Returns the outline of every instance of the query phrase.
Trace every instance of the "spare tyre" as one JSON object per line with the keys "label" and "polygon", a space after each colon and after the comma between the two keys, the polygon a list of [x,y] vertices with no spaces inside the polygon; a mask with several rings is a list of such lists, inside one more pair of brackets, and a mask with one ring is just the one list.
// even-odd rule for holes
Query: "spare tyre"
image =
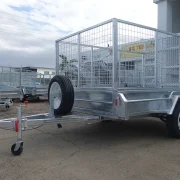
{"label": "spare tyre", "polygon": [[[74,89],[72,84],[69,78],[65,76],[60,75],[56,75],[51,79],[48,90],[48,97],[49,103],[53,105],[54,110],[54,114],[57,115],[66,115],[70,113],[72,109],[74,102]],[[52,101],[52,103],[49,102]]]}

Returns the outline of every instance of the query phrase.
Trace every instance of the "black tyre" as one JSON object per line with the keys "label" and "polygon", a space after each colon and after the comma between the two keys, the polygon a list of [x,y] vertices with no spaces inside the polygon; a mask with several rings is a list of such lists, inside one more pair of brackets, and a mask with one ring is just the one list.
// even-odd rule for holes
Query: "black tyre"
{"label": "black tyre", "polygon": [[168,130],[169,136],[175,138],[180,139],[180,104],[178,103],[172,115],[168,116],[166,120],[167,128]]}
{"label": "black tyre", "polygon": [[23,144],[20,145],[19,149],[15,151],[16,144],[13,144],[11,148],[11,151],[13,155],[18,156],[22,154],[23,150]]}
{"label": "black tyre", "polygon": [[53,95],[52,103],[54,107],[54,114],[57,115],[66,115],[70,113],[72,109],[74,102],[74,89],[72,84],[68,77],[59,75],[57,75],[53,77],[49,85],[48,91],[48,95],[49,103]]}

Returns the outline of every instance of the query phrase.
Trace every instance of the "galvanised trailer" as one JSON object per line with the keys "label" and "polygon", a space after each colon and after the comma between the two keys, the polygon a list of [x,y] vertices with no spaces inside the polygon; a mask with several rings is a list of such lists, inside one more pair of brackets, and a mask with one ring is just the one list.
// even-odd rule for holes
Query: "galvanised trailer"
{"label": "galvanised trailer", "polygon": [[13,106],[13,102],[12,99],[1,99],[0,97],[0,110],[6,110],[12,107]]}
{"label": "galvanised trailer", "polygon": [[51,75],[45,77],[45,75],[40,73],[34,72],[36,71],[31,71],[21,68],[5,67],[1,66],[0,69],[0,93],[2,97],[15,99],[19,99],[23,102],[24,101],[29,97],[33,97],[46,96],[47,98],[48,92],[48,85],[50,81],[51,77]]}
{"label": "galvanised trailer", "polygon": [[180,48],[180,36],[172,33],[113,18],[107,21],[57,40],[56,43],[56,76],[53,77],[49,85],[48,93],[50,105],[50,109],[49,113],[23,117],[22,118],[21,107],[18,107],[18,117],[0,121],[0,126],[5,128],[9,127],[17,132],[18,136],[17,142],[12,146],[11,150],[14,155],[21,155],[23,148],[22,131],[33,127],[37,127],[42,124],[55,123],[59,125],[63,123],[82,122],[88,122],[106,120],[128,120],[133,117],[142,116],[158,117],[166,123],[170,135],[176,138],[180,138]]}

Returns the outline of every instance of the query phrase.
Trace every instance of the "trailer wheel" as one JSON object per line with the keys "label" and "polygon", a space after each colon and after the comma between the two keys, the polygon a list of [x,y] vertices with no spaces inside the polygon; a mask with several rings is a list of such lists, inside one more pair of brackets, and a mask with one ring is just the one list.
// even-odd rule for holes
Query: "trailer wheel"
{"label": "trailer wheel", "polygon": [[170,136],[171,137],[175,138],[180,139],[180,104],[177,104],[177,105],[172,115],[168,116],[166,120],[166,121],[168,132]]}
{"label": "trailer wheel", "polygon": [[[52,97],[52,105],[54,106],[54,114],[57,115],[66,115],[71,112],[74,102],[74,89],[72,84],[68,77],[59,75],[57,75],[53,77],[49,85],[48,92],[48,94],[49,104],[51,100]],[[53,96],[54,96],[53,99],[52,96]]]}
{"label": "trailer wheel", "polygon": [[13,144],[11,148],[11,151],[13,155],[18,156],[22,154],[23,150],[23,145],[21,144],[18,150],[15,151],[16,144]]}

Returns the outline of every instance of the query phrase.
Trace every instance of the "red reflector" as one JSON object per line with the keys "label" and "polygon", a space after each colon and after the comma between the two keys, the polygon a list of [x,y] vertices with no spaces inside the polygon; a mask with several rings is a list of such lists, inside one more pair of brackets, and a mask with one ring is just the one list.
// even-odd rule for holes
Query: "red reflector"
{"label": "red reflector", "polygon": [[24,101],[24,104],[27,105],[28,103],[28,101]]}
{"label": "red reflector", "polygon": [[15,131],[18,132],[19,130],[19,125],[18,127],[19,121],[17,120],[15,120]]}
{"label": "red reflector", "polygon": [[116,99],[115,104],[117,107],[118,103],[118,99]]}

